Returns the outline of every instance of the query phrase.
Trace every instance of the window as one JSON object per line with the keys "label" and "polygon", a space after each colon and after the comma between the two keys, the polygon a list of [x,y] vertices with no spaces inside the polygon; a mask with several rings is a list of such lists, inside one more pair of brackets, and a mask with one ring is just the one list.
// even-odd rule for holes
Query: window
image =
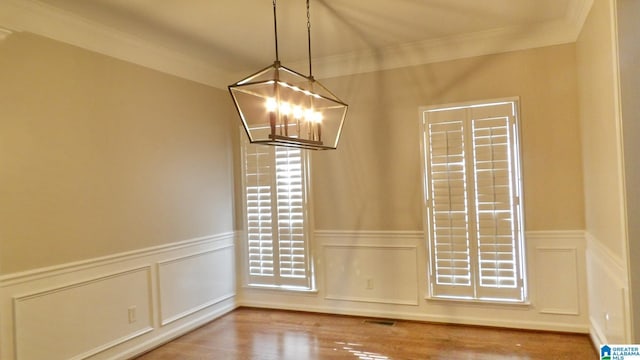
{"label": "window", "polygon": [[422,109],[422,144],[424,160],[424,181],[426,214],[425,225],[428,236],[430,263],[429,269],[430,295],[434,298],[449,298],[473,300],[522,302],[526,300],[522,230],[522,212],[518,139],[517,105],[516,100]]}
{"label": "window", "polygon": [[253,286],[262,286],[309,290],[313,288],[312,270],[308,249],[307,192],[307,183],[308,165],[305,151],[292,148],[251,144],[243,135],[242,146],[242,164],[244,196],[245,224],[247,240],[246,244],[247,284]]}

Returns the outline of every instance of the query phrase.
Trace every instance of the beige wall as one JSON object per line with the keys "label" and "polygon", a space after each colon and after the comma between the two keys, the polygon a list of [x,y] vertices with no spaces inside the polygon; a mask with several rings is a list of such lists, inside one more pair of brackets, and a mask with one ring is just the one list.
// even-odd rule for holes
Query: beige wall
{"label": "beige wall", "polygon": [[640,34],[640,23],[637,18],[640,13],[640,1],[634,0],[617,0],[617,13],[621,92],[621,109],[623,133],[625,173],[627,219],[633,219],[627,222],[628,230],[628,258],[632,305],[633,343],[640,343],[640,260],[640,222],[636,221],[640,218],[640,192],[636,189],[640,181],[640,144],[638,140],[640,136],[640,86],[640,47],[638,43],[638,34]]}
{"label": "beige wall", "polygon": [[618,109],[616,63],[614,56],[612,9],[610,0],[595,0],[577,43],[581,127],[583,142],[583,156],[586,218],[586,230],[594,238],[602,244],[621,260],[625,258],[625,244],[623,202],[623,185],[622,174],[620,125]]}
{"label": "beige wall", "polygon": [[0,43],[0,200],[0,275],[159,245],[233,230],[231,152],[228,133],[232,107],[225,92],[30,34],[16,33]]}
{"label": "beige wall", "polygon": [[[585,187],[586,232],[589,240],[587,250],[587,273],[589,284],[589,309],[592,332],[599,340],[620,343],[632,341],[631,327],[634,307],[628,295],[637,289],[629,283],[630,265],[628,260],[632,254],[628,252],[629,230],[634,230],[633,212],[627,214],[626,201],[634,191],[633,176],[625,178],[625,161],[627,166],[627,176],[634,173],[633,155],[629,158],[627,153],[634,153],[633,137],[636,120],[631,120],[632,126],[624,130],[624,138],[632,141],[624,143],[625,153],[623,158],[623,121],[620,110],[621,94],[633,89],[637,70],[621,72],[627,59],[618,56],[618,33],[616,15],[630,16],[630,23],[638,22],[632,11],[627,14],[616,14],[616,0],[595,0],[577,42],[577,52],[580,114],[583,143],[583,156]],[[632,31],[632,40],[620,36],[623,45],[636,44],[636,34]],[[626,94],[633,96],[633,91]]]}
{"label": "beige wall", "polygon": [[581,152],[577,103],[575,46],[571,44],[467,59],[331,79],[321,81],[350,105],[344,132],[338,151],[314,153],[312,165],[315,220],[315,229],[334,230],[422,230],[422,192],[419,141],[419,106],[519,96],[521,109],[525,214],[526,230],[567,230],[584,228]]}

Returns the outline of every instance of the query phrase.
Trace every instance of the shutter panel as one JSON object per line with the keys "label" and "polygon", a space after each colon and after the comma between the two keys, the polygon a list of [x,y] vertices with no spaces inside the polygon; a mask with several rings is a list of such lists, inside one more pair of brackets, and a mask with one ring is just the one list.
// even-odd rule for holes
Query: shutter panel
{"label": "shutter panel", "polygon": [[478,251],[477,255],[478,273],[478,296],[482,298],[508,299],[521,298],[519,263],[518,258],[520,254],[519,243],[519,223],[517,215],[517,197],[514,161],[516,155],[514,151],[513,110],[510,103],[472,109],[470,113],[472,127],[473,151],[473,170],[475,177],[475,229]]}
{"label": "shutter panel", "polygon": [[244,153],[244,173],[246,205],[248,268],[250,282],[265,284],[271,283],[275,272],[274,265],[273,226],[272,191],[273,155],[268,147],[254,145],[245,140]]}
{"label": "shutter panel", "polygon": [[442,294],[452,296],[473,296],[468,217],[468,195],[465,154],[464,127],[464,112],[459,112],[430,114],[428,129],[428,158],[431,224],[431,238],[433,291],[437,294]]}
{"label": "shutter panel", "polygon": [[307,266],[304,206],[305,202],[304,195],[304,185],[302,151],[294,148],[276,147],[276,168],[277,204],[279,259],[280,276],[291,278],[307,278]]}

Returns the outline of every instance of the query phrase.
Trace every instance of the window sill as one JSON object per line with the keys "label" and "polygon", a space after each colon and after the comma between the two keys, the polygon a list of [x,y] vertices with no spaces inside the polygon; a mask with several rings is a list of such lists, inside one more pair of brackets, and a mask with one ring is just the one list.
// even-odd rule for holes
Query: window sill
{"label": "window sill", "polygon": [[529,300],[521,301],[512,301],[490,300],[469,299],[465,299],[452,297],[436,297],[428,296],[424,298],[427,302],[431,302],[452,303],[462,305],[480,306],[513,307],[517,307],[528,308],[532,306],[531,302]]}
{"label": "window sill", "polygon": [[243,285],[242,288],[247,290],[270,291],[280,293],[285,293],[305,295],[313,295],[318,294],[318,289],[311,289],[291,287],[285,287],[265,285]]}

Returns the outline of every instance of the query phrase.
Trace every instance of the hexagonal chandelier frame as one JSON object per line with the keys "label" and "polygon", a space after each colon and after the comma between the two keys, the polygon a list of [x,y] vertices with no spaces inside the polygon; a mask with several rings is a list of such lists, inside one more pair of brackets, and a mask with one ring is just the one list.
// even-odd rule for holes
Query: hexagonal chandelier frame
{"label": "hexagonal chandelier frame", "polygon": [[273,9],[276,59],[273,64],[229,86],[229,90],[242,123],[251,143],[285,146],[317,150],[336,149],[339,141],[347,111],[348,105],[342,101],[314,78],[312,74],[309,0],[306,0],[309,70],[309,77],[281,65],[278,54],[276,0],[273,0]]}

